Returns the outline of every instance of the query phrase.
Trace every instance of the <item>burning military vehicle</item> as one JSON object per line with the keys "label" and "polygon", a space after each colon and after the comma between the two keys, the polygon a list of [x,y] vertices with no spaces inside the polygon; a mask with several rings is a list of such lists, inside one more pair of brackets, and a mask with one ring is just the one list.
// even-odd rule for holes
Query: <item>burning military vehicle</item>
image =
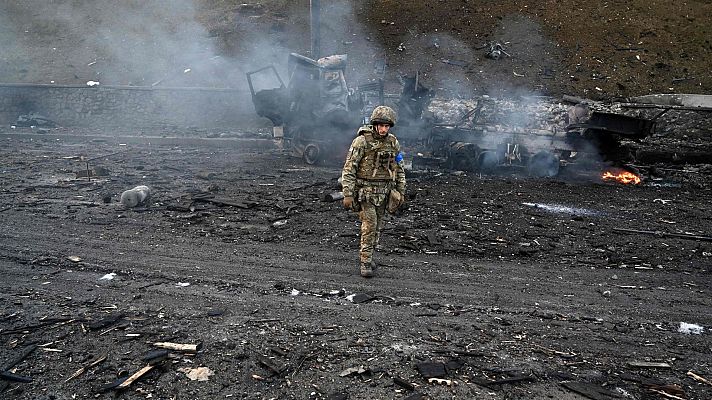
{"label": "burning military vehicle", "polygon": [[589,166],[593,163],[622,164],[632,161],[632,155],[627,144],[651,136],[655,130],[655,119],[646,119],[600,110],[593,111],[584,103],[571,106],[542,97],[524,98],[513,100],[499,100],[484,96],[474,100],[451,100],[435,99],[432,91],[423,87],[416,75],[416,79],[404,79],[404,90],[397,105],[401,122],[396,132],[402,142],[413,144],[420,150],[413,159],[414,167],[437,166],[449,169],[487,173],[505,167],[523,170],[534,177],[550,177],[558,175],[562,166],[575,165]]}

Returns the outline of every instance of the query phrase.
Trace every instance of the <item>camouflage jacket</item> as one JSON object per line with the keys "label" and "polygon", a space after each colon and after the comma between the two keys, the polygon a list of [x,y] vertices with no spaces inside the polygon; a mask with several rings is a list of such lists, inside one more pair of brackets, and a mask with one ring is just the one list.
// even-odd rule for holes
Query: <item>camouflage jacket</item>
{"label": "camouflage jacket", "polygon": [[349,150],[342,172],[342,185],[344,197],[355,197],[359,188],[363,186],[379,185],[385,183],[399,191],[400,193],[405,194],[406,182],[400,145],[396,137],[389,133],[384,139],[378,139],[373,136],[374,131],[372,125],[365,125],[359,129],[358,135],[353,141]]}

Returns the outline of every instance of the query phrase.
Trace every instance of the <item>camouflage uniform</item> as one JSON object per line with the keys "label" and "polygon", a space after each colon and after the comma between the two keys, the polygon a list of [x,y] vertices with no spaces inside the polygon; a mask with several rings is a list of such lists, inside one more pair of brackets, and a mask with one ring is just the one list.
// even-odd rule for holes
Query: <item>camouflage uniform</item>
{"label": "camouflage uniform", "polygon": [[405,194],[406,182],[399,142],[393,134],[389,133],[384,138],[379,138],[373,125],[375,123],[386,123],[392,126],[395,122],[395,114],[391,108],[380,106],[375,109],[371,118],[371,125],[362,126],[358,131],[358,135],[351,144],[342,173],[342,185],[344,197],[354,199],[353,210],[358,212],[361,223],[360,259],[362,276],[367,277],[372,276],[372,256],[379,239],[379,234],[382,227],[390,191],[396,189],[401,195]]}

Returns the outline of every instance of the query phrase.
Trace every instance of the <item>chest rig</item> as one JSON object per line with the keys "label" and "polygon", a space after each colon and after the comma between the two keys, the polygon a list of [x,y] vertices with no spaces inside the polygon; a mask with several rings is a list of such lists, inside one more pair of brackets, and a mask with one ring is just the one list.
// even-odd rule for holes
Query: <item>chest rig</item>
{"label": "chest rig", "polygon": [[374,138],[372,132],[364,132],[363,134],[366,141],[366,149],[357,171],[357,178],[367,181],[395,181],[397,164],[395,160],[399,150],[395,146],[396,141],[394,136],[390,135],[381,140]]}

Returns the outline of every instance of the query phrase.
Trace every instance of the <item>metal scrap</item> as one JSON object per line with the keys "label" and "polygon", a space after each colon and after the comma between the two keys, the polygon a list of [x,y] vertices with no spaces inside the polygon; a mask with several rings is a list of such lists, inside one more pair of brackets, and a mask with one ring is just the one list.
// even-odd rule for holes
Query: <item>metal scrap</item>
{"label": "metal scrap", "polygon": [[369,372],[369,369],[368,369],[363,366],[357,366],[359,367],[354,367],[348,368],[342,371],[338,376],[345,377],[352,375],[360,375]]}
{"label": "metal scrap", "polygon": [[616,393],[608,390],[598,385],[585,382],[566,382],[561,385],[566,388],[585,397],[595,400],[610,400],[624,397]]}
{"label": "metal scrap", "polygon": [[501,43],[497,42],[496,42],[489,44],[489,48],[485,56],[488,58],[497,60],[498,59],[499,59],[504,55],[508,57],[512,57],[511,56],[510,54],[506,52],[504,47]]}

